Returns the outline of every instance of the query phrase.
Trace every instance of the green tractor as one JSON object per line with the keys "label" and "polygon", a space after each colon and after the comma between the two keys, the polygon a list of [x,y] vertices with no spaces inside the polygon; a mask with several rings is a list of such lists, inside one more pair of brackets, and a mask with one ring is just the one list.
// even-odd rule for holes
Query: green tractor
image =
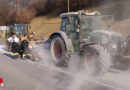
{"label": "green tractor", "polygon": [[[5,35],[6,40],[10,37],[11,37],[12,33],[16,33],[18,38],[21,40],[22,35],[26,35],[29,36],[29,30],[31,27],[27,24],[9,24],[8,26],[8,30],[6,32],[6,37]],[[11,51],[11,46],[9,42],[7,41],[6,41],[6,45],[8,49],[8,51]]]}
{"label": "green tractor", "polygon": [[70,56],[74,53],[78,53],[81,59],[80,59],[83,65],[84,66],[88,68],[93,68],[94,73],[102,73],[108,71],[109,69],[112,65],[112,58],[113,58],[119,54],[120,56],[119,52],[118,45],[121,40],[122,36],[119,34],[115,34],[117,33],[107,30],[104,29],[106,25],[109,27],[108,23],[110,19],[113,20],[112,17],[113,16],[106,15],[102,15],[98,12],[86,13],[83,11],[78,11],[80,12],[76,12],[64,13],[60,15],[61,21],[61,27],[59,32],[57,32],[53,33],[50,37],[50,53],[52,58],[52,62],[57,65],[67,65],[69,61]]}

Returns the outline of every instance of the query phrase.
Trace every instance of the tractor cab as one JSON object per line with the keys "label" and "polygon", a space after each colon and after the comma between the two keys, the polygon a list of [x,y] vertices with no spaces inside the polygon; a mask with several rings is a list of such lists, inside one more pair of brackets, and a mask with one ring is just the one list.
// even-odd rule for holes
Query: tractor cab
{"label": "tractor cab", "polygon": [[6,38],[9,38],[10,37],[12,33],[16,33],[19,38],[19,35],[29,35],[29,30],[28,32],[29,26],[28,24],[11,24],[7,26],[9,27],[9,28],[6,33]]}
{"label": "tractor cab", "polygon": [[97,11],[90,13],[85,13],[84,11],[80,11],[78,12],[74,12],[61,14],[60,16],[62,20],[61,22],[61,26],[60,31],[61,31],[65,32],[70,39],[71,39],[75,50],[78,50],[85,44],[92,42],[91,40],[90,42],[90,33],[96,30],[108,30],[110,26],[113,21],[113,17],[110,15],[102,15]]}
{"label": "tractor cab", "polygon": [[22,36],[25,35],[29,36],[29,30],[31,27],[27,24],[9,24],[8,26],[8,30],[6,32],[6,37],[5,35],[6,41],[6,45],[8,49],[8,51],[11,51],[11,46],[7,40],[8,38],[12,36],[12,33],[16,33],[17,37],[21,40]]}

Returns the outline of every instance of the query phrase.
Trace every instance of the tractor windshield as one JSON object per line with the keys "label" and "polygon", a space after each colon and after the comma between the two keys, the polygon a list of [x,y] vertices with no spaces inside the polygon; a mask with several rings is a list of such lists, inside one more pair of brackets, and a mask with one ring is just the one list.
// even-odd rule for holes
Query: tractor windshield
{"label": "tractor windshield", "polygon": [[26,24],[15,24],[14,27],[14,31],[12,32],[23,34],[27,33],[25,31],[26,26],[24,25]]}
{"label": "tractor windshield", "polygon": [[83,30],[89,30],[87,29],[92,30],[97,29],[101,29],[101,24],[100,17],[94,16],[87,16],[83,15],[81,19],[81,26]]}
{"label": "tractor windshield", "polygon": [[83,36],[83,38],[89,35],[89,33],[93,31],[94,30],[108,30],[109,28],[109,27],[113,21],[113,17],[109,15],[103,15],[105,16],[97,15],[82,15],[80,22],[81,31],[79,32],[81,32],[81,36]]}
{"label": "tractor windshield", "polygon": [[106,15],[100,16],[102,15],[98,16],[100,15],[90,16],[82,15],[81,22],[81,27],[84,31],[84,29],[87,30],[103,30],[109,28],[109,27],[113,21],[113,20],[112,16],[108,15]]}

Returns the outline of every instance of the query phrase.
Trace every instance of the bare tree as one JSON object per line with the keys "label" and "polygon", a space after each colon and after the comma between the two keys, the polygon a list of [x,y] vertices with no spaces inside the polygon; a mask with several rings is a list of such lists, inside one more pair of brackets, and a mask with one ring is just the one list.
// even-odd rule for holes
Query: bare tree
{"label": "bare tree", "polygon": [[17,10],[14,10],[10,11],[10,12],[7,17],[8,21],[7,23],[9,24],[13,23],[17,23],[21,24],[19,23],[24,24],[29,24],[31,21],[33,17],[34,19],[35,15],[35,11],[31,10],[24,9],[20,9],[19,13],[20,11],[20,15],[17,15]]}
{"label": "bare tree", "polygon": [[8,2],[5,0],[0,0],[0,25],[6,25],[7,21],[7,16],[10,10],[10,6]]}

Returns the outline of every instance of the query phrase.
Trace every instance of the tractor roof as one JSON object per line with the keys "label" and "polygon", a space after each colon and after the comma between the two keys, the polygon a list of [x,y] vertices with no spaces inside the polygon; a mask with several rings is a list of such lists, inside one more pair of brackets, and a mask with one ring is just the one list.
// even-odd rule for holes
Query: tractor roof
{"label": "tractor roof", "polygon": [[60,14],[60,18],[71,16],[75,16],[78,15],[78,12],[71,12],[67,13],[64,13]]}
{"label": "tractor roof", "polygon": [[[77,16],[78,15],[80,11],[78,12],[72,12],[60,14],[60,18],[72,16]],[[82,11],[81,11],[84,15],[91,16],[96,15],[100,15],[100,12],[96,11],[90,13],[86,13]]]}

